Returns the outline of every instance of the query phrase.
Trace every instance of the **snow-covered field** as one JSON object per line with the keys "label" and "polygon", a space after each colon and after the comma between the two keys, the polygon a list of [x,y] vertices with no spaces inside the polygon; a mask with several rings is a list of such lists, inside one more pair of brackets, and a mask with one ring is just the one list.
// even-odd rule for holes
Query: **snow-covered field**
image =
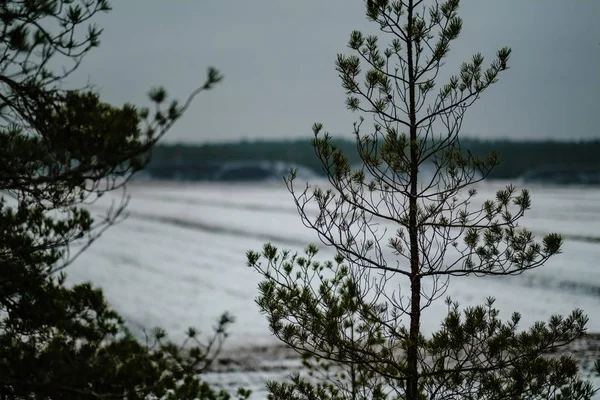
{"label": "snow-covered field", "polygon": [[[88,280],[103,288],[109,300],[134,328],[162,326],[176,339],[189,326],[196,326],[207,333],[222,311],[229,311],[237,318],[224,351],[234,353],[261,347],[267,349],[276,344],[254,302],[260,276],[246,265],[246,250],[260,250],[266,241],[281,247],[301,251],[308,243],[318,243],[316,235],[302,225],[291,196],[282,183],[224,185],[208,184],[156,183],[143,182],[130,185],[131,201],[128,208],[129,217],[123,222],[111,228],[67,270],[72,282]],[[486,296],[495,295],[502,316],[508,319],[513,311],[521,311],[523,327],[556,313],[567,314],[574,308],[582,308],[589,316],[589,332],[600,332],[600,265],[600,188],[544,187],[530,187],[534,205],[521,223],[539,236],[553,231],[565,235],[563,253],[553,258],[543,267],[519,277],[485,278],[453,278],[448,294],[463,305],[484,303]],[[441,299],[426,311],[423,327],[426,332],[437,328],[446,307]],[[238,383],[252,386],[259,391],[265,379],[274,378],[268,367],[257,376],[251,374]],[[482,201],[493,196],[502,183],[481,183],[477,198]],[[105,197],[91,208],[101,216],[111,198]],[[332,253],[324,249],[321,256],[330,258]],[[222,374],[212,379],[223,381],[228,376]]]}

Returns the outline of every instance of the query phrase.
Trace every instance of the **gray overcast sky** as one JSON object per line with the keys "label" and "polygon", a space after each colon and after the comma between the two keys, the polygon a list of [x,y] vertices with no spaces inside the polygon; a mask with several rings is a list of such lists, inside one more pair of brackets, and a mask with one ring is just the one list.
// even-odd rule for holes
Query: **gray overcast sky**
{"label": "gray overcast sky", "polygon": [[[345,109],[343,91],[333,65],[337,52],[350,53],[346,46],[351,30],[372,30],[374,25],[365,19],[363,0],[112,0],[113,11],[96,19],[104,30],[101,46],[88,55],[76,76],[77,81],[89,78],[108,103],[147,105],[146,94],[151,86],[162,85],[180,101],[204,79],[206,68],[211,65],[221,70],[226,79],[215,90],[201,95],[166,139],[170,142],[199,142],[262,138],[310,138],[312,122],[323,122],[327,130],[336,135],[349,135],[358,116]],[[460,10],[464,23],[462,35],[453,46],[445,71],[452,74],[473,53],[479,51],[490,58],[504,44],[512,47],[511,67],[467,114],[463,128],[464,135],[482,137],[541,138],[600,138],[600,0],[463,0]]]}

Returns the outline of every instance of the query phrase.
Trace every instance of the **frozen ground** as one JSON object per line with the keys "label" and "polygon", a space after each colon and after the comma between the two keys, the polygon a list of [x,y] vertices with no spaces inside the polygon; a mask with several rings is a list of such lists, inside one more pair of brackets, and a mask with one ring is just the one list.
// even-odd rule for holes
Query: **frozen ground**
{"label": "frozen ground", "polygon": [[[269,333],[266,323],[254,303],[259,275],[246,266],[245,254],[247,250],[259,250],[266,241],[281,247],[301,251],[307,244],[317,242],[316,236],[302,225],[290,195],[282,184],[242,185],[136,183],[130,186],[131,199],[128,219],[110,229],[68,269],[71,282],[89,280],[103,288],[108,298],[134,328],[162,326],[176,338],[190,325],[209,331],[216,317],[227,310],[238,318],[225,350],[229,354],[246,354],[246,364],[207,377],[228,387],[238,383],[252,387],[259,397],[265,380],[280,377],[299,366],[290,354],[272,355],[277,342]],[[495,296],[503,317],[507,319],[514,310],[522,313],[522,327],[555,314],[568,314],[573,308],[581,308],[589,314],[589,332],[600,332],[600,316],[597,312],[600,301],[600,189],[530,186],[534,205],[522,223],[538,235],[559,231],[566,239],[562,254],[555,257],[542,268],[514,278],[456,278],[451,281],[449,293],[463,305],[483,303],[488,295]],[[423,326],[425,331],[436,329],[446,306],[441,301],[426,311]],[[479,200],[491,198],[502,185],[497,183],[479,184]],[[111,198],[104,198],[92,208],[100,216]],[[266,353],[257,359],[252,349],[262,348]],[[327,258],[331,253],[323,251],[322,255]]]}

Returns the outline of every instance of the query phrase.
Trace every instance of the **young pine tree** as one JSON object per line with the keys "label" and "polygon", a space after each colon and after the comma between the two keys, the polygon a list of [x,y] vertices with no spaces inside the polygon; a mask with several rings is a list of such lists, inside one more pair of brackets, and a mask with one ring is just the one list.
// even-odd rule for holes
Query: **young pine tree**
{"label": "young pine tree", "polygon": [[[268,386],[273,399],[583,399],[592,396],[592,386],[579,380],[577,361],[567,356],[547,357],[547,353],[584,335],[587,318],[579,309],[566,318],[554,316],[525,330],[519,326],[519,313],[503,322],[491,296],[482,306],[463,308],[447,297],[447,313],[436,332],[424,337],[421,321],[425,309],[444,295],[452,279],[517,275],[538,267],[560,251],[562,238],[553,233],[537,241],[529,230],[519,227],[517,222],[531,206],[529,193],[509,185],[494,197],[478,204],[476,185],[499,163],[496,155],[478,159],[460,146],[459,131],[466,111],[506,71],[511,49],[500,48],[495,60],[485,66],[483,55],[477,53],[441,86],[436,80],[453,41],[458,38],[463,23],[458,15],[459,1],[367,0],[367,17],[378,25],[386,40],[353,31],[348,44],[354,55],[338,55],[335,65],[347,94],[346,107],[373,116],[372,130],[364,135],[364,118],[354,125],[357,149],[363,162],[358,168],[350,167],[347,156],[335,147],[320,123],[313,124],[315,151],[330,182],[326,188],[296,188],[293,172],[286,181],[304,224],[317,232],[322,242],[336,250],[335,261],[316,262],[317,247],[309,246],[305,255],[291,254],[266,244],[262,253],[248,252],[248,262],[266,279],[259,286],[258,306],[267,315],[271,330],[278,338],[302,354],[312,373],[323,378],[315,382],[295,375],[289,383],[270,382]],[[422,171],[428,168],[434,171],[427,176]]]}
{"label": "young pine tree", "polygon": [[230,395],[213,389],[198,377],[209,366],[224,339],[231,318],[225,314],[208,344],[200,342],[196,331],[190,329],[186,343],[177,345],[167,340],[163,331],[157,330],[143,342],[129,334],[122,318],[109,307],[101,291],[90,284],[66,285],[64,271],[77,254],[68,252],[76,244],[81,252],[121,215],[126,201],[111,210],[105,218],[93,219],[85,205],[108,191],[122,188],[135,172],[144,167],[154,146],[183,114],[196,94],[213,87],[222,77],[211,68],[205,83],[182,106],[173,101],[165,107],[166,93],[161,89],[153,90],[149,96],[155,104],[154,113],[128,105],[116,107],[101,102],[96,93],[64,90],[64,78],[77,67],[85,53],[98,45],[100,31],[89,23],[95,15],[111,8],[106,0],[17,0],[0,2],[0,177],[0,399],[113,399],[178,398],[227,399]]}

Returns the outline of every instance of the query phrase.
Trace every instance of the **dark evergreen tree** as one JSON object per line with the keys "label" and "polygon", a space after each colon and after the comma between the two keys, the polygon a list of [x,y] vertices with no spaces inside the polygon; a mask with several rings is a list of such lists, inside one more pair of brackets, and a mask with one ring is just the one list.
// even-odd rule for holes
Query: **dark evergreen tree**
{"label": "dark evergreen tree", "polygon": [[[484,305],[463,308],[447,297],[447,312],[438,330],[425,337],[420,324],[424,309],[444,295],[451,279],[518,275],[538,267],[561,250],[562,237],[553,233],[537,241],[531,232],[517,224],[531,205],[529,192],[510,185],[478,206],[476,185],[499,163],[495,154],[480,159],[461,147],[459,132],[466,111],[507,69],[511,49],[502,47],[487,68],[482,55],[478,53],[442,86],[435,83],[450,48],[461,32],[462,21],[458,15],[459,0],[430,1],[416,0],[367,0],[367,15],[390,40],[382,44],[380,38],[353,31],[348,45],[356,55],[338,55],[335,65],[347,94],[346,107],[373,116],[372,130],[364,135],[364,118],[355,124],[354,132],[363,167],[353,171],[345,154],[336,147],[319,122],[314,125],[314,149],[329,179],[329,186],[296,188],[293,171],[287,182],[304,224],[317,232],[320,239],[338,253],[332,262],[316,261],[317,247],[309,246],[305,255],[292,254],[267,244],[261,253],[248,252],[248,263],[266,278],[259,286],[258,306],[267,315],[271,330],[280,339],[303,355],[307,366],[322,379],[316,381],[296,375],[288,383],[268,383],[272,399],[590,399],[594,389],[578,378],[578,361],[568,356],[549,357],[548,353],[583,336],[587,318],[580,309],[566,317],[554,316],[548,321],[520,330],[518,312],[503,322],[491,296]],[[428,165],[435,169],[429,177],[418,172]]]}
{"label": "dark evergreen tree", "polygon": [[13,0],[0,2],[0,215],[0,399],[185,398],[226,399],[228,395],[213,389],[197,376],[210,365],[224,338],[232,317],[224,314],[207,343],[202,343],[192,328],[185,343],[177,345],[166,339],[164,332],[158,329],[144,341],[139,341],[128,332],[122,318],[108,306],[101,291],[88,283],[71,286],[65,284],[64,268],[78,255],[69,252],[70,245],[77,244],[80,252],[120,217],[126,201],[109,212],[104,219],[95,221],[84,206],[106,192],[123,187],[134,173],[144,167],[153,147],[182,115],[199,92],[212,88],[221,78],[216,70],[210,68],[206,82],[181,105],[174,101],[166,105],[166,93],[162,88],[151,91],[150,96],[156,107],[152,113],[147,109],[138,110],[132,106],[114,107],[101,102],[98,95],[88,90],[64,90],[64,79],[78,66],[84,54],[98,45],[100,32],[91,22],[96,14],[111,9],[107,0]]}

